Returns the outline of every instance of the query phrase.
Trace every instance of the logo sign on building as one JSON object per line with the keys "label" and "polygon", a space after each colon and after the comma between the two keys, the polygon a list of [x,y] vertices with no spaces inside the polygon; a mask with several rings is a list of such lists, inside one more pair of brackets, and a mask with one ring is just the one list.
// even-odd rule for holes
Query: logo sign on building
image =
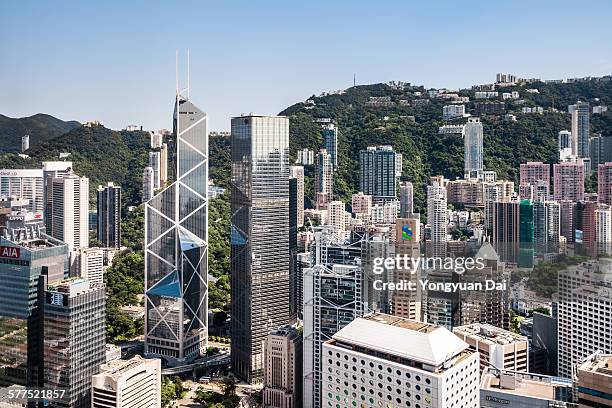
{"label": "logo sign on building", "polygon": [[0,247],[0,257],[2,258],[6,258],[19,259],[20,257],[20,248],[15,247],[1,246]]}
{"label": "logo sign on building", "polygon": [[406,240],[411,241],[413,240],[413,233],[409,225],[408,224],[404,224],[402,227],[402,240]]}

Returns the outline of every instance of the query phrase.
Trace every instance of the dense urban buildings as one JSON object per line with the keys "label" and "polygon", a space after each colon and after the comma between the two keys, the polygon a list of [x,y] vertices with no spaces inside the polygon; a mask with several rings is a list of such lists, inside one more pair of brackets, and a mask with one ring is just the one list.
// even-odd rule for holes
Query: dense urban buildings
{"label": "dense urban buildings", "polygon": [[145,204],[145,216],[147,220],[145,227],[145,355],[155,357],[162,357],[172,365],[185,363],[203,355],[207,348],[208,312],[208,210],[207,191],[208,169],[208,140],[207,115],[189,100],[177,94],[174,113],[174,138],[176,142],[176,180]]}
{"label": "dense urban buildings", "polygon": [[468,345],[444,328],[421,322],[383,314],[372,314],[353,321],[324,343],[322,356],[323,406],[335,405],[338,401],[347,406],[391,406],[454,407],[475,408],[480,407],[478,353],[469,350]]}
{"label": "dense urban buildings", "polygon": [[289,322],[289,118],[277,116],[243,116],[232,118],[232,170],[231,235],[232,341],[231,348],[232,366],[235,373],[249,383],[261,383],[264,379],[264,356],[263,343],[269,331]]}
{"label": "dense urban buildings", "polygon": [[121,187],[115,185],[110,181],[106,186],[99,186],[97,190],[97,237],[104,247],[121,248]]}
{"label": "dense urban buildings", "polygon": [[92,376],[92,395],[91,408],[136,408],[140,407],[155,408],[161,408],[161,390],[162,386],[161,375],[161,359],[144,359],[138,355],[128,360],[116,360],[103,364],[100,368],[100,373]]}

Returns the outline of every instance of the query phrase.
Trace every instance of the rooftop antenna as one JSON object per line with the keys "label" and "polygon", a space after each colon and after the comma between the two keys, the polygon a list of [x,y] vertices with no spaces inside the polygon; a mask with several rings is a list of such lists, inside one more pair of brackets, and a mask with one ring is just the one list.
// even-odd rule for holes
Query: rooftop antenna
{"label": "rooftop antenna", "polygon": [[188,48],[187,51],[187,99],[189,99],[190,85],[190,71],[189,73],[190,67],[190,53]]}
{"label": "rooftop antenna", "polygon": [[175,67],[175,84],[177,97],[178,99],[179,89],[178,68],[178,58],[179,54],[178,50],[176,50]]}
{"label": "rooftop antenna", "polygon": [[356,75],[354,72],[353,84],[354,88],[356,85]]}

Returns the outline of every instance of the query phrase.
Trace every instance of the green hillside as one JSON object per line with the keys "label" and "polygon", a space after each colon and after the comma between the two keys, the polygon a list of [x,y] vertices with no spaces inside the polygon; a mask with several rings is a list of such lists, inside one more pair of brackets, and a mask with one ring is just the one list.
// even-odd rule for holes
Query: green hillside
{"label": "green hillside", "polygon": [[19,118],[11,118],[0,114],[0,153],[5,152],[21,152],[21,138],[28,133],[30,136],[30,148],[42,143],[52,139],[78,127],[79,123],[75,121],[63,121],[47,114],[37,114],[29,117]]}

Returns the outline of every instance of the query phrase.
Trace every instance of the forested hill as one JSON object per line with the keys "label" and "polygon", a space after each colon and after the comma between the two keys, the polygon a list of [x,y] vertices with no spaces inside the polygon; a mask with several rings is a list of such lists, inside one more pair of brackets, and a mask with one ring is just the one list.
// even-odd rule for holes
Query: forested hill
{"label": "forested hill", "polygon": [[[358,190],[358,151],[368,146],[383,144],[391,145],[403,155],[403,179],[415,183],[415,197],[417,208],[423,209],[426,183],[431,175],[441,174],[449,178],[461,177],[463,172],[463,140],[458,134],[438,135],[439,126],[456,122],[442,121],[442,107],[451,103],[442,99],[429,97],[426,88],[408,86],[398,87],[385,84],[350,87],[344,93],[321,96],[312,96],[305,102],[295,104],[279,114],[290,116],[290,148],[292,162],[297,150],[305,148],[316,150],[322,147],[321,125],[315,119],[329,118],[339,125],[339,171],[335,174],[334,189],[337,196],[348,202],[350,195]],[[566,106],[580,100],[590,101],[591,105],[612,105],[612,81],[591,80],[577,83],[546,83],[538,82],[497,89],[500,96],[489,101],[502,100],[502,92],[519,91],[519,100],[505,100],[506,112],[516,115],[517,121],[504,120],[504,115],[483,116],[485,157],[484,162],[486,169],[497,171],[500,178],[518,179],[519,164],[528,161],[556,162],[557,156],[557,131],[570,128],[570,118]],[[610,111],[592,116],[591,133],[600,133],[606,136],[612,136],[612,106]],[[467,96],[471,99],[466,105],[466,112],[474,113],[475,103],[484,101],[475,99],[474,90],[457,91],[460,96]],[[369,97],[390,97],[393,106],[368,106]],[[544,107],[544,114],[521,114],[521,107]],[[539,93],[527,92],[527,89],[537,89]]]}
{"label": "forested hill", "polygon": [[90,188],[92,195],[98,185],[113,182],[120,185],[123,190],[123,205],[136,205],[140,203],[143,169],[147,166],[150,147],[150,136],[148,132],[138,131],[132,132],[111,130],[101,126],[80,126],[64,134],[37,145],[28,150],[29,159],[23,159],[14,154],[8,154],[0,155],[0,168],[39,168],[42,161],[51,160],[58,160],[60,153],[71,153],[67,160],[72,161],[77,174],[88,177],[90,181]]}
{"label": "forested hill", "polygon": [[30,146],[32,147],[44,142],[52,139],[78,127],[80,122],[72,121],[63,121],[47,114],[37,114],[29,117],[19,118],[11,118],[0,114],[0,153],[7,152],[21,152],[21,137],[27,134],[30,135]]}

